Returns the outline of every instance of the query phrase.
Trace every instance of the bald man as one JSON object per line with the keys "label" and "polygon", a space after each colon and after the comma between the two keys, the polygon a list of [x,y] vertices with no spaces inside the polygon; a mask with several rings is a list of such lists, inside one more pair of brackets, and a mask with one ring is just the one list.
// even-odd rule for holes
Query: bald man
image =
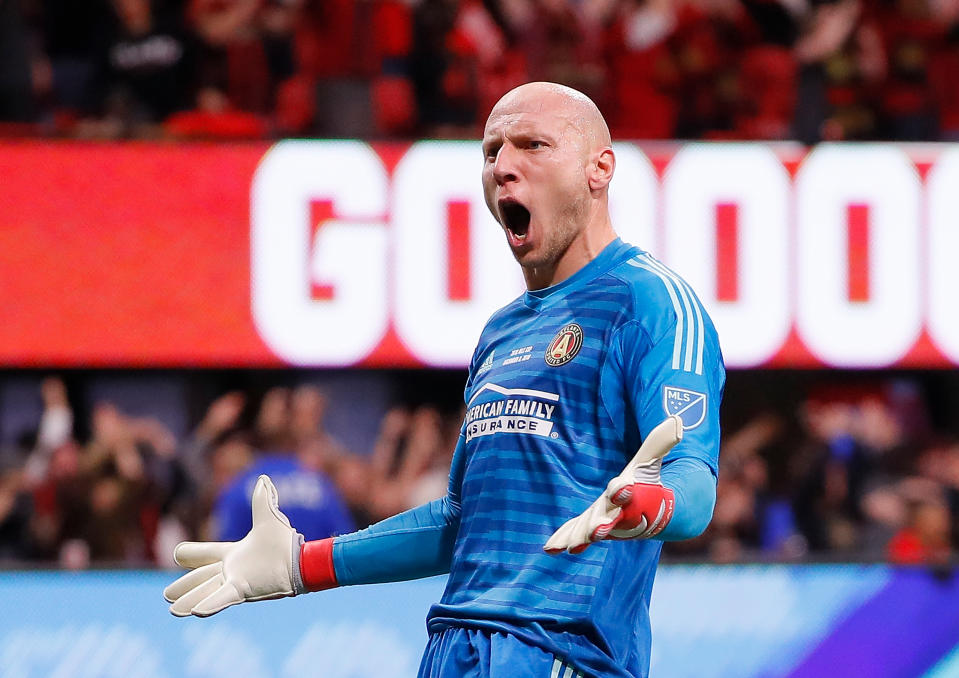
{"label": "bald man", "polygon": [[292,595],[344,585],[386,582],[449,573],[446,591],[428,615],[429,642],[418,674],[422,678],[608,678],[639,678],[648,674],[650,646],[649,599],[663,540],[689,539],[705,530],[714,507],[719,439],[718,409],[726,376],[714,327],[688,284],[653,257],[617,238],[608,211],[608,188],[616,166],[608,130],[597,106],[580,92],[550,83],[528,83],[506,94],[493,109],[484,130],[482,176],[485,198],[526,278],[527,292],[490,317],[474,353],[465,390],[466,415],[454,454],[447,496],[352,534],[305,543],[278,508],[275,487],[263,475],[253,494],[254,529],[239,543],[181,543],[174,552],[178,563],[194,569],[165,589],[173,614],[207,616],[236,603]]}

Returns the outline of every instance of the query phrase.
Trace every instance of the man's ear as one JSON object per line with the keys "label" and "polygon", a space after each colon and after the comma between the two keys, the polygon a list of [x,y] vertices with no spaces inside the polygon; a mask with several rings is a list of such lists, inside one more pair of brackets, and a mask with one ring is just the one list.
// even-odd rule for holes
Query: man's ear
{"label": "man's ear", "polygon": [[600,151],[593,157],[588,170],[588,180],[590,189],[593,191],[601,190],[607,187],[613,175],[615,168],[615,156],[611,148],[607,147]]}

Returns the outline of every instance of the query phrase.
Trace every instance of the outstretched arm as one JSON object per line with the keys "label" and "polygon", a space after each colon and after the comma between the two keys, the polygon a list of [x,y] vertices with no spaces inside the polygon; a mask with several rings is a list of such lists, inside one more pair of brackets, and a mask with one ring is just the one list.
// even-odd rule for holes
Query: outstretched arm
{"label": "outstretched arm", "polygon": [[305,543],[279,509],[276,491],[268,477],[260,476],[253,494],[253,529],[239,542],[183,542],[176,547],[174,556],[178,564],[193,569],[165,589],[164,596],[171,604],[170,611],[177,616],[209,616],[238,603],[291,596],[337,586],[413,579],[448,572],[460,516],[459,492],[462,480],[463,440],[461,436],[454,455],[450,478],[450,488],[446,497],[390,518],[359,532]]}

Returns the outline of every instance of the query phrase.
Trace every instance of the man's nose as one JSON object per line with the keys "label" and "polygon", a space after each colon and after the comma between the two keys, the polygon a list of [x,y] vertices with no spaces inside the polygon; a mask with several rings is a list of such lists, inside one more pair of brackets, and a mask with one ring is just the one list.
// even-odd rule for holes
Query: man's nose
{"label": "man's nose", "polygon": [[518,177],[515,162],[515,151],[509,144],[504,144],[499,150],[497,154],[493,169],[494,180],[501,185],[512,181],[516,181]]}

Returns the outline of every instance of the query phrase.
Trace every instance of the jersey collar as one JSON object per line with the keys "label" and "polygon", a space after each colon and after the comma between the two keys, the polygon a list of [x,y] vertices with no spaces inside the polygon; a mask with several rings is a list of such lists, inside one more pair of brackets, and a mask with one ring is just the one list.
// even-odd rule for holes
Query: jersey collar
{"label": "jersey collar", "polygon": [[617,237],[601,251],[598,256],[568,278],[554,285],[534,291],[526,291],[523,298],[525,305],[534,310],[539,310],[561,300],[569,291],[582,286],[610,269],[621,261],[633,247]]}

